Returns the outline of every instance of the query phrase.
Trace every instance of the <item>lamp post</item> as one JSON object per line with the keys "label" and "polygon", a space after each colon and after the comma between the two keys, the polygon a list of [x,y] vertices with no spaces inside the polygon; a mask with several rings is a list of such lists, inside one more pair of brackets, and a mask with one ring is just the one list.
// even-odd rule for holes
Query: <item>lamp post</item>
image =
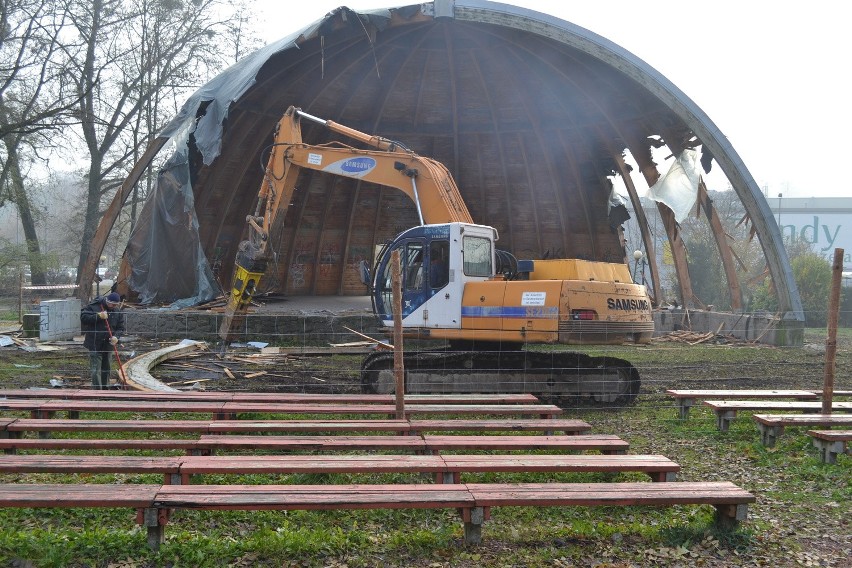
{"label": "lamp post", "polygon": [[783,231],[781,228],[781,207],[782,209],[781,201],[783,194],[784,193],[779,192],[778,195],[778,223],[779,229],[782,233],[782,238],[783,236]]}
{"label": "lamp post", "polygon": [[100,284],[101,280],[100,269],[101,264],[106,262],[106,256],[100,256],[98,261],[95,279],[96,279],[96,294],[99,298],[100,294]]}
{"label": "lamp post", "polygon": [[633,281],[636,282],[636,274],[637,276],[639,262],[643,259],[644,255],[642,251],[637,249],[633,252],[634,264]]}

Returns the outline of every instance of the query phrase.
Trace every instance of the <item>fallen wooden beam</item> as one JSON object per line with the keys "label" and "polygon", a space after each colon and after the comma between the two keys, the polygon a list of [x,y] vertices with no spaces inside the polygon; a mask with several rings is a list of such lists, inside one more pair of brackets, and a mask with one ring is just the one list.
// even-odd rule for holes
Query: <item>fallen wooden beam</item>
{"label": "fallen wooden beam", "polygon": [[206,343],[195,341],[185,341],[178,344],[144,354],[134,358],[122,365],[123,372],[129,387],[136,390],[149,391],[155,391],[178,392],[178,390],[171,387],[154,378],[149,372],[151,368],[164,361],[199,349],[206,348]]}

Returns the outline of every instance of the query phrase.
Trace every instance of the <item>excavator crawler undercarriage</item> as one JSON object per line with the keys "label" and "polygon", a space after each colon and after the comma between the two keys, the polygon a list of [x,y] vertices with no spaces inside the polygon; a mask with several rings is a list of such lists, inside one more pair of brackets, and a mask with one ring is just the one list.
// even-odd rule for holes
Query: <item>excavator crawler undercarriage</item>
{"label": "excavator crawler undercarriage", "polygon": [[[405,353],[404,358],[406,392],[414,394],[429,393],[534,393],[543,400],[566,406],[586,405],[615,408],[633,403],[639,393],[640,381],[638,370],[626,360],[610,357],[596,357],[574,352],[543,352],[527,350],[505,351],[420,351]],[[363,361],[361,373],[362,389],[368,393],[389,393],[394,391],[393,352],[375,352]]]}

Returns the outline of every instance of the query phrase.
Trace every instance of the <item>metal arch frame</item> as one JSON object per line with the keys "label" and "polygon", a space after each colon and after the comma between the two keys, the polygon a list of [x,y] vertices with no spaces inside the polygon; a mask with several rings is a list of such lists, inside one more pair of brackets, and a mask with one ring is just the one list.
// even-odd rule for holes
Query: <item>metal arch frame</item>
{"label": "metal arch frame", "polygon": [[713,155],[739,197],[754,225],[772,277],[783,320],[804,321],[803,307],[784,246],[780,230],[762,193],[737,152],[714,123],[696,104],[670,81],[648,64],[622,47],[586,29],[561,19],[531,10],[483,0],[434,0],[435,13],[447,14],[451,12],[456,20],[510,27],[549,38],[579,50],[613,67],[646,89],[683,120]]}

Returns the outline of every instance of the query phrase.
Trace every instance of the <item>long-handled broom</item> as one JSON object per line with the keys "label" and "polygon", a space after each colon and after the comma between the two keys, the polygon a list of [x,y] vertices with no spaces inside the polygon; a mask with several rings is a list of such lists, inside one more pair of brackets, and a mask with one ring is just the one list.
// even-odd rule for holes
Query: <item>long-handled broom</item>
{"label": "long-handled broom", "polygon": [[[119,370],[119,375],[121,379],[123,388],[126,390],[127,388],[127,381],[124,373],[123,366],[120,359],[116,344],[112,345],[118,366]],[[111,338],[113,337],[113,333],[107,317],[107,319],[104,320],[106,324],[107,329]]]}

